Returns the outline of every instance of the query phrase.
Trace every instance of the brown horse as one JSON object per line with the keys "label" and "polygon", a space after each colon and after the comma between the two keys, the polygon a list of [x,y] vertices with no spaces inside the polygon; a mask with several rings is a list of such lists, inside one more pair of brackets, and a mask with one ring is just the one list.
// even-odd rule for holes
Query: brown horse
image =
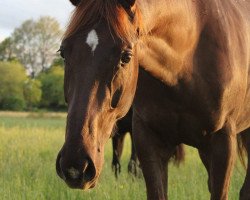
{"label": "brown horse", "polygon": [[124,141],[125,139],[126,133],[130,133],[131,143],[131,155],[130,160],[128,166],[128,172],[136,176],[137,176],[137,173],[139,165],[137,156],[134,143],[132,132],[132,116],[133,112],[131,108],[127,114],[126,115],[126,116],[119,120],[117,122],[114,135],[112,138],[113,155],[112,164],[112,168],[115,173],[116,178],[118,178],[118,175],[121,171],[121,166],[120,161],[124,145]]}
{"label": "brown horse", "polygon": [[[65,35],[61,50],[62,55],[65,59],[65,96],[68,103],[68,114],[65,143],[60,152],[57,159],[57,172],[71,188],[94,188],[100,174],[103,162],[104,146],[110,136],[116,120],[124,116],[129,109],[134,98],[133,131],[138,156],[146,183],[148,199],[167,199],[167,163],[177,144],[183,143],[196,147],[208,172],[209,178],[208,184],[212,199],[228,199],[228,191],[232,170],[234,165],[237,146],[237,137],[244,139],[242,144],[248,153],[248,160],[250,160],[250,69],[250,0],[229,0],[225,1],[217,0],[153,0],[70,0],[73,4],[77,6]],[[250,200],[250,162],[248,162],[246,178],[240,194],[240,200]]]}
{"label": "brown horse", "polygon": [[[135,148],[134,141],[132,133],[132,121],[133,109],[131,108],[125,117],[117,121],[117,123],[115,127],[115,133],[113,137],[112,138],[113,156],[112,163],[112,168],[115,173],[115,177],[118,178],[118,173],[122,172],[121,171],[121,166],[120,161],[124,145],[124,142],[126,134],[127,133],[129,132],[131,140],[131,155],[130,160],[128,166],[128,172],[136,176],[138,175],[139,165],[137,156]],[[178,167],[180,163],[184,161],[185,153],[184,148],[185,147],[181,144],[176,147],[176,149],[172,156],[173,163]]]}

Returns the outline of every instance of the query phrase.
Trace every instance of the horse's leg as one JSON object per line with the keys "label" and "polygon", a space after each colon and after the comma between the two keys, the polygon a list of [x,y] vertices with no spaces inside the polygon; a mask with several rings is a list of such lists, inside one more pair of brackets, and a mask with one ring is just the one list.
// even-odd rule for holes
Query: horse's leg
{"label": "horse's leg", "polygon": [[245,180],[240,192],[240,200],[249,200],[250,198],[250,129],[247,130],[242,133],[241,133],[240,137],[243,137],[244,143],[243,141],[244,146],[246,149],[248,157],[247,173],[245,179]]}
{"label": "horse's leg", "polygon": [[118,173],[122,172],[121,171],[121,169],[120,160],[123,148],[125,136],[125,133],[119,134],[117,133],[112,139],[113,149],[113,153],[112,168],[115,172],[116,179],[118,177]]}
{"label": "horse's leg", "polygon": [[134,113],[133,122],[133,134],[136,148],[138,157],[140,162],[144,178],[146,183],[147,193],[147,200],[167,200],[167,164],[168,160],[174,152],[175,147],[171,148],[169,151],[164,148],[164,152],[160,147],[164,146],[155,138],[157,137],[155,133],[143,123],[141,119]]}
{"label": "horse's leg", "polygon": [[209,192],[211,193],[211,189],[210,176],[210,167],[211,157],[209,149],[203,150],[205,149],[199,149],[199,155],[201,159],[201,160],[205,167],[207,171],[208,175],[208,182],[207,180],[208,188]]}
{"label": "horse's leg", "polygon": [[211,200],[228,200],[228,194],[230,179],[232,173],[235,160],[236,150],[236,134],[235,127],[233,123],[226,123],[224,127],[220,130],[216,132],[212,135],[211,142],[211,165],[210,172],[211,194]]}
{"label": "horse's leg", "polygon": [[128,172],[134,174],[136,177],[137,175],[137,169],[138,165],[137,160],[137,156],[135,148],[134,139],[132,134],[132,130],[130,133],[131,139],[131,156],[128,166]]}

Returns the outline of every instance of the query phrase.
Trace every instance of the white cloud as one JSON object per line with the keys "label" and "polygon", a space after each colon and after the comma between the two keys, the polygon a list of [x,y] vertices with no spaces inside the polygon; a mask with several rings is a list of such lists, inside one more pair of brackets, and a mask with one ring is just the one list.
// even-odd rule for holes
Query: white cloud
{"label": "white cloud", "polygon": [[41,16],[48,15],[56,18],[60,23],[64,27],[65,27],[70,17],[73,7],[68,0],[5,0],[1,0],[0,3],[0,40],[10,35],[16,27],[20,26],[22,23],[24,21],[31,18],[37,19]]}

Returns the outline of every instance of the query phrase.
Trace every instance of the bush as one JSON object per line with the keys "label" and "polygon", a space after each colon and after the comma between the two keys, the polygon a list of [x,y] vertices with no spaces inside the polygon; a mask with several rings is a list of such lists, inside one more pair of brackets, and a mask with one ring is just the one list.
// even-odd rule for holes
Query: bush
{"label": "bush", "polygon": [[25,107],[25,102],[23,93],[23,89],[24,83],[26,79],[26,76],[24,68],[17,62],[0,62],[0,108],[2,109],[9,110],[7,109],[14,110],[23,110]]}
{"label": "bush", "polygon": [[47,72],[41,75],[40,78],[39,78],[42,84],[42,96],[41,105],[44,107],[48,107],[52,109],[55,109],[64,108],[66,104],[65,104],[63,87],[64,79],[64,71],[62,67],[58,66],[54,66]]}
{"label": "bush", "polygon": [[9,96],[5,98],[4,99],[2,103],[2,109],[5,110],[20,111],[22,111],[25,107],[25,103],[24,99],[17,96]]}
{"label": "bush", "polygon": [[23,91],[24,95],[24,96],[27,106],[28,109],[32,109],[35,106],[39,105],[41,99],[42,93],[41,86],[41,82],[38,80],[33,79],[29,79],[25,82],[24,87]]}

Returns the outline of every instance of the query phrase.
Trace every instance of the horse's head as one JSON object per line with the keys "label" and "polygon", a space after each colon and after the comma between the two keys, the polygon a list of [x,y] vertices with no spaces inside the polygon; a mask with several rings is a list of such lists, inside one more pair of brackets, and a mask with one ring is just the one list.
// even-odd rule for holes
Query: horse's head
{"label": "horse's head", "polygon": [[71,0],[72,3],[77,6],[65,35],[61,48],[61,54],[65,61],[65,75],[64,90],[66,102],[68,103],[68,112],[65,142],[57,158],[56,167],[58,175],[72,188],[77,188],[86,189],[94,187],[101,171],[104,157],[104,145],[111,136],[112,130],[116,120],[124,116],[131,106],[136,87],[138,72],[138,61],[136,55],[136,40],[138,36],[139,18],[136,7],[135,2],[130,0],[83,0],[81,1]]}

